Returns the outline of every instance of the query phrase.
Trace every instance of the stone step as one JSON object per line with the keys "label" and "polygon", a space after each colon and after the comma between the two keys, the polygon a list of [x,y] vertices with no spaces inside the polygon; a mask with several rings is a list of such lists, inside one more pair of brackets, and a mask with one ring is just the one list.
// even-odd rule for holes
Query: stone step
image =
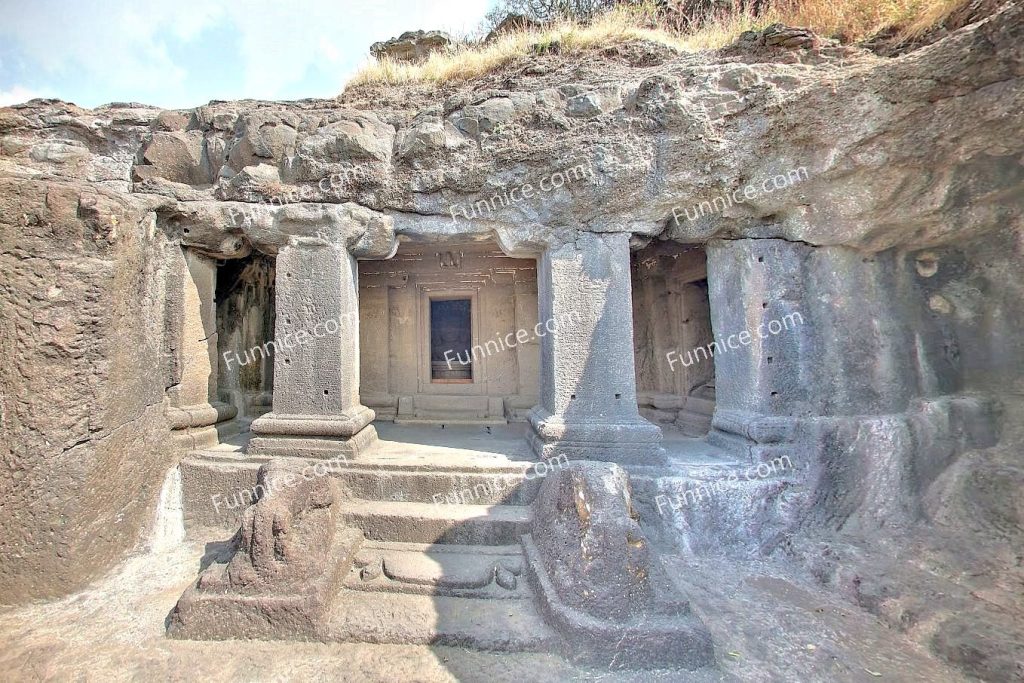
{"label": "stone step", "polygon": [[363,530],[365,537],[370,540],[438,544],[496,545],[511,545],[519,542],[523,533],[529,533],[530,519],[530,508],[525,506],[441,504],[414,502],[377,501],[353,499],[345,502],[341,511],[346,522]]}
{"label": "stone step", "polygon": [[412,426],[435,426],[442,425],[467,427],[478,426],[503,426],[509,422],[503,417],[480,417],[470,414],[463,414],[451,412],[440,412],[436,413],[418,413],[412,417],[396,416],[393,420],[394,424]]}
{"label": "stone step", "polygon": [[706,442],[710,445],[727,452],[731,456],[744,462],[752,461],[750,452],[753,442],[738,435],[713,428],[707,433]]}
{"label": "stone step", "polygon": [[437,645],[506,652],[531,651],[551,651],[557,644],[557,635],[543,621],[531,600],[505,600],[343,590],[336,598],[331,608],[326,626],[326,638],[331,641],[385,644],[406,644]]}
{"label": "stone step", "polygon": [[[458,455],[445,459],[397,455],[332,463],[330,473],[346,481],[354,496],[363,499],[433,503],[435,495],[440,505],[444,499],[482,505],[528,505],[537,494],[545,470],[530,462],[505,460],[492,457]],[[254,501],[257,472],[265,460],[244,455],[238,450],[223,449],[194,451],[180,464],[183,481],[183,500],[186,528],[191,536],[193,530],[216,527],[232,531],[238,528],[245,508]],[[322,462],[310,461],[310,467],[325,466]]]}
{"label": "stone step", "polygon": [[521,545],[495,546],[427,544],[394,542],[366,541],[357,554],[345,583],[346,587],[353,590],[376,591],[500,599],[524,599],[532,595],[523,576],[523,558]]}
{"label": "stone step", "polygon": [[527,480],[522,471],[497,472],[447,471],[390,468],[384,469],[354,466],[340,471],[338,475],[347,485],[353,495],[361,499],[399,502],[452,503],[484,505],[528,505],[539,491],[540,479],[535,477]]}

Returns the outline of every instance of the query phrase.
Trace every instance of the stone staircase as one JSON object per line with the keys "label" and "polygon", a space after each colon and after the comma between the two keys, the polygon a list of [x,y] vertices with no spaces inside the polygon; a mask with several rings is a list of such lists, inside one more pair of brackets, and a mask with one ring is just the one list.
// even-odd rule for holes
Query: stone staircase
{"label": "stone staircase", "polygon": [[532,500],[538,485],[523,478],[529,463],[473,465],[472,472],[452,466],[390,463],[386,464],[357,464],[340,475],[353,496],[340,509],[344,522],[363,531],[365,538],[331,607],[325,628],[330,640],[343,641],[446,645],[498,651],[551,651],[557,644],[557,634],[542,620],[525,574],[522,535],[529,532]]}
{"label": "stone staircase", "polygon": [[[418,441],[384,441],[373,453],[335,463],[320,475],[308,479],[309,460],[256,458],[244,452],[245,443],[195,452],[181,464],[186,532],[221,538],[242,528],[231,554],[215,560],[183,594],[170,618],[168,632],[172,637],[207,640],[228,638],[454,646],[486,651],[554,653],[590,664],[617,668],[702,667],[714,659],[710,635],[665,574],[630,505],[625,472],[606,463],[565,463],[573,471],[541,474],[520,442],[480,432],[438,440],[432,432],[406,431]],[[649,500],[666,493],[663,472],[636,472],[633,479]],[[258,483],[264,492],[242,523],[243,505],[222,504],[212,513],[210,503],[238,500],[230,491],[254,490]],[[725,467],[720,458],[707,456],[709,468]],[[552,563],[561,569],[552,574],[544,566]],[[637,595],[629,607],[623,596]]]}

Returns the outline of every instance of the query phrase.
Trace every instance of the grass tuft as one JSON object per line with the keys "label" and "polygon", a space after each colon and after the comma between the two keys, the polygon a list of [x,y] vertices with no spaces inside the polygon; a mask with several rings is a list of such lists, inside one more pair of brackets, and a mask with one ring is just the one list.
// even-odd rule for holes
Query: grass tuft
{"label": "grass tuft", "polygon": [[469,80],[494,71],[529,54],[556,50],[563,54],[579,53],[589,49],[636,41],[646,41],[684,52],[716,49],[731,44],[744,30],[757,30],[776,22],[791,26],[810,28],[820,35],[838,38],[845,42],[857,42],[886,31],[894,32],[898,41],[912,40],[941,23],[956,10],[966,4],[967,0],[779,0],[757,17],[747,13],[733,14],[705,22],[696,30],[680,32],[658,27],[651,9],[621,7],[611,10],[586,25],[565,21],[548,25],[540,29],[522,29],[508,33],[491,42],[461,44],[446,51],[432,54],[426,61],[418,64],[399,63],[386,58],[368,64],[352,77],[346,87],[374,84],[440,83]]}

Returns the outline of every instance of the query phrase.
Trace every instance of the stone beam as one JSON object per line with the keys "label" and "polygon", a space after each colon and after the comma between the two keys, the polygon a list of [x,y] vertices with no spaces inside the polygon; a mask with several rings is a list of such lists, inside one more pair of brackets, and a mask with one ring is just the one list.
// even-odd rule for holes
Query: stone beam
{"label": "stone beam", "polygon": [[294,239],[307,238],[343,245],[359,258],[388,258],[397,247],[393,218],[356,204],[304,203],[280,204],[222,201],[176,202],[156,208],[159,223],[185,246],[222,258],[238,258],[246,256],[253,248],[270,255],[276,254]]}

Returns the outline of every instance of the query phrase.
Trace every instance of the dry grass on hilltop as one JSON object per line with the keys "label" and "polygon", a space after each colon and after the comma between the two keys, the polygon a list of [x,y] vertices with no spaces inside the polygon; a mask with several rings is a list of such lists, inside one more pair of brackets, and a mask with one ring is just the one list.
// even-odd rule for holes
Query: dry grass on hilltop
{"label": "dry grass on hilltop", "polygon": [[488,42],[462,44],[448,51],[434,54],[422,64],[399,63],[386,59],[368,64],[349,81],[348,87],[371,83],[394,84],[464,81],[494,71],[519,58],[556,47],[559,53],[577,53],[591,48],[640,40],[667,46],[681,52],[715,49],[733,43],[741,32],[763,28],[777,22],[790,26],[807,27],[824,36],[839,38],[845,42],[858,42],[885,31],[894,32],[898,40],[911,40],[941,23],[969,0],[781,0],[760,15],[734,14],[705,22],[696,30],[682,32],[659,28],[651,10],[621,7],[606,13],[587,25],[571,22],[559,22],[540,29],[510,32]]}

